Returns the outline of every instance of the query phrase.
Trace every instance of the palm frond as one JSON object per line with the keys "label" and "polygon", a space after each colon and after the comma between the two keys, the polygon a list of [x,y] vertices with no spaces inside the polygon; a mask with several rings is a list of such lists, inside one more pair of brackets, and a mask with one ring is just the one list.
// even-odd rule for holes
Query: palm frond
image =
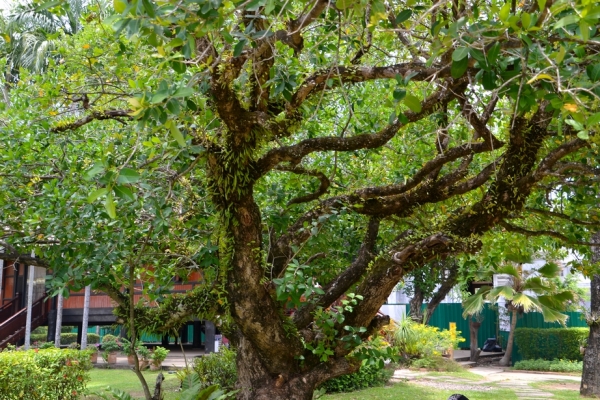
{"label": "palm frond", "polygon": [[540,306],[534,297],[529,296],[523,293],[517,293],[513,296],[512,303],[513,305],[518,306],[523,308],[524,312],[527,312],[535,310],[540,310]]}
{"label": "palm frond", "polygon": [[541,311],[545,322],[559,322],[561,325],[566,326],[566,322],[568,318],[568,316],[564,314],[563,314],[556,310],[551,308],[544,305],[541,306]]}
{"label": "palm frond", "polygon": [[511,264],[506,264],[501,266],[494,272],[497,274],[505,274],[509,275],[514,278],[518,278],[522,275],[521,274],[517,268],[517,267]]}
{"label": "palm frond", "polygon": [[536,293],[544,293],[552,290],[552,286],[548,285],[541,277],[531,277],[526,279],[523,285],[523,290],[530,290]]}
{"label": "palm frond", "polygon": [[499,286],[494,288],[490,290],[488,297],[489,300],[500,298],[498,297],[503,297],[507,299],[507,300],[511,300],[514,296],[515,295],[515,291],[511,286],[505,285],[503,286]]}
{"label": "palm frond", "polygon": [[552,262],[547,262],[547,263],[536,271],[542,276],[548,278],[552,278],[557,276],[560,272],[560,267],[556,264]]}

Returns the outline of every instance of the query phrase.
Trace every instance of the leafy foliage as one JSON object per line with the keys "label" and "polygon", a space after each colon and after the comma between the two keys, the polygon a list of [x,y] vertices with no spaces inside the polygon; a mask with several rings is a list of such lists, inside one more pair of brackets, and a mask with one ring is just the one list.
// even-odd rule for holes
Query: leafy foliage
{"label": "leafy foliage", "polygon": [[[586,255],[589,231],[598,225],[597,203],[599,64],[596,26],[600,16],[597,5],[589,1],[509,2],[424,2],[408,6],[402,2],[256,1],[118,1],[113,2],[114,14],[105,20],[90,14],[77,34],[60,36],[44,76],[21,70],[17,82],[5,91],[12,104],[1,113],[0,204],[3,256],[53,268],[52,292],[87,286],[106,292],[117,304],[118,322],[127,322],[133,311],[135,328],[168,335],[194,317],[215,320],[247,343],[240,347],[262,360],[255,394],[268,390],[270,379],[323,373],[323,362],[341,368],[355,349],[388,322],[376,312],[397,283],[432,260],[478,252],[485,245],[522,247],[522,236],[551,237],[538,247],[553,248],[567,242]],[[493,295],[509,295],[517,305],[550,310],[556,303],[551,297],[532,298],[506,289]],[[170,294],[174,276],[184,281],[201,276],[202,283],[186,293]],[[142,282],[140,303],[133,305],[134,281]],[[595,267],[583,264],[578,268],[591,274]],[[292,387],[284,382],[279,397]]]}
{"label": "leafy foliage", "polygon": [[45,349],[24,351],[6,351],[0,352],[0,392],[5,400],[15,400],[25,398],[34,400],[53,399],[69,399],[74,400],[79,399],[85,388],[85,384],[89,379],[88,371],[91,367],[89,352],[76,350]]}
{"label": "leafy foliage", "polygon": [[194,360],[193,371],[181,380],[186,383],[189,379],[193,379],[193,384],[187,383],[185,385],[193,386],[200,385],[200,389],[204,389],[215,385],[226,391],[230,391],[234,388],[237,378],[236,356],[236,352],[225,347],[221,347],[219,352],[207,354]]}
{"label": "leafy foliage", "polygon": [[357,372],[350,374],[337,377],[327,381],[320,387],[325,389],[327,393],[344,392],[350,392],[370,387],[385,385],[389,380],[393,374],[393,369],[383,368],[375,364],[368,365],[364,363]]}
{"label": "leafy foliage", "polygon": [[532,359],[530,360],[524,360],[516,362],[514,366],[514,370],[546,371],[553,372],[562,372],[581,373],[583,366],[583,361],[576,361],[560,359],[549,360],[543,359]]}

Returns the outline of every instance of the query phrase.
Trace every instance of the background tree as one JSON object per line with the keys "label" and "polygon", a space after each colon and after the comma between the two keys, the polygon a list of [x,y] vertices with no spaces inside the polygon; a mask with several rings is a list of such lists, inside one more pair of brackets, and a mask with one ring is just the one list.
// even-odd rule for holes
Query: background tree
{"label": "background tree", "polygon": [[518,266],[509,262],[489,270],[485,277],[485,281],[491,281],[496,274],[504,274],[511,280],[503,285],[492,287],[482,287],[476,293],[465,300],[463,304],[463,316],[473,316],[481,312],[486,301],[495,303],[502,299],[506,299],[506,307],[510,314],[510,329],[504,355],[500,361],[501,366],[510,366],[512,351],[518,314],[526,312],[535,311],[541,312],[545,322],[559,322],[564,325],[568,316],[561,313],[566,307],[566,302],[574,298],[573,293],[569,290],[558,292],[551,279],[556,277],[560,272],[558,265],[553,263],[546,263],[543,267],[530,272],[521,270],[521,262]]}
{"label": "background tree", "polygon": [[[597,190],[597,104],[600,73],[596,26],[600,14],[593,4],[564,2],[520,4],[465,2],[425,2],[411,7],[399,2],[251,1],[240,4],[219,1],[166,3],[145,1],[114,2],[117,15],[108,20],[115,29],[91,19],[79,34],[63,37],[44,77],[23,73],[13,92],[13,112],[2,116],[1,195],[3,257],[52,266],[56,290],[91,284],[117,301],[119,319],[158,333],[177,329],[192,316],[220,321],[237,348],[239,399],[309,399],[320,382],[359,369],[361,354],[352,351],[389,321],[376,312],[405,275],[433,260],[479,251],[485,232],[515,231],[520,235],[555,237],[575,245],[588,246],[581,216],[590,212],[588,190]],[[168,279],[202,268],[206,283],[190,293],[168,296]],[[145,303],[133,307],[122,289],[143,276],[147,298],[161,300],[153,311]],[[558,189],[578,190],[582,200],[555,216]],[[42,258],[33,260],[25,256],[34,246]],[[335,308],[338,300],[346,295],[346,307]],[[549,221],[568,215],[556,226]]]}

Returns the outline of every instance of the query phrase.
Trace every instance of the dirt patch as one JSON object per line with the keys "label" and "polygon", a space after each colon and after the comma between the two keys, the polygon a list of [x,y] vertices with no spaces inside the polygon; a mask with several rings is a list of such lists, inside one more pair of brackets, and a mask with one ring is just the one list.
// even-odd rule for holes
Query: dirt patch
{"label": "dirt patch", "polygon": [[568,390],[579,391],[580,388],[580,384],[576,382],[571,383],[569,382],[563,382],[565,383],[561,383],[541,384],[537,386],[542,389],[557,390]]}

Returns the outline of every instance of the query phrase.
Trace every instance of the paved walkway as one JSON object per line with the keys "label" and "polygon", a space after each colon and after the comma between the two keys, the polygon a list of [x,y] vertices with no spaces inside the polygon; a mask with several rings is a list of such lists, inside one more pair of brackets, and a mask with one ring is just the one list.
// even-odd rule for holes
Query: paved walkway
{"label": "paved walkway", "polygon": [[567,380],[575,382],[580,382],[582,377],[569,375],[526,372],[521,371],[505,370],[504,367],[478,367],[470,368],[469,371],[485,378],[481,381],[475,381],[459,378],[452,376],[429,376],[427,371],[417,371],[404,369],[395,371],[392,381],[435,381],[437,386],[445,389],[460,390],[489,390],[494,386],[513,390],[519,399],[528,400],[539,400],[552,398],[553,394],[542,390],[531,387],[530,383],[553,380]]}

